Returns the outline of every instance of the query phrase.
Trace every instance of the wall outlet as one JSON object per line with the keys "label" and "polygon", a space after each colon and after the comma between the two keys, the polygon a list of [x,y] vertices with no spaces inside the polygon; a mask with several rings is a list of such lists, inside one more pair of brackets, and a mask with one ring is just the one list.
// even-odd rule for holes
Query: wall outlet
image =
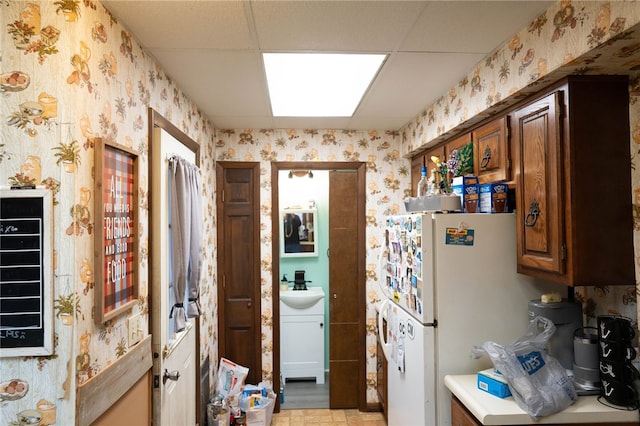
{"label": "wall outlet", "polygon": [[128,337],[128,346],[130,347],[138,343],[142,339],[143,335],[142,325],[141,314],[138,313],[133,315],[127,319]]}

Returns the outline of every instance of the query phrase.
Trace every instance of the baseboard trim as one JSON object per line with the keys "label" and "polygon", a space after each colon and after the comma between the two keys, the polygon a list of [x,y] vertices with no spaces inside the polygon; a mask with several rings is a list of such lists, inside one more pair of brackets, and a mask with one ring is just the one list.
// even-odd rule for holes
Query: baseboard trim
{"label": "baseboard trim", "polygon": [[372,403],[368,402],[366,406],[366,412],[383,412],[382,405],[378,402]]}

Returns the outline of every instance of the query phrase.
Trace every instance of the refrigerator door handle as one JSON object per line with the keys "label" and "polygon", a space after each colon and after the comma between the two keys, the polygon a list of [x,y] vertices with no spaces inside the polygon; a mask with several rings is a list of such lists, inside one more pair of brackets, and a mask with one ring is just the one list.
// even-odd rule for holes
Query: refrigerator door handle
{"label": "refrigerator door handle", "polygon": [[387,299],[382,302],[379,310],[378,317],[378,333],[381,344],[382,349],[386,359],[390,361],[391,344],[387,341],[387,337],[384,332],[383,321],[387,317],[390,306],[391,301]]}

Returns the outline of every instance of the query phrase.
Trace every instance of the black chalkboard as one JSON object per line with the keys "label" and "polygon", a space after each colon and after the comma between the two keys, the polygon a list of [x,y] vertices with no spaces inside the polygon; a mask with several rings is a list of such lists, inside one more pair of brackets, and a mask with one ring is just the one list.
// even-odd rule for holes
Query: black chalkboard
{"label": "black chalkboard", "polygon": [[39,189],[1,189],[0,194],[0,356],[48,355],[52,353],[52,333],[53,325],[51,289],[52,283],[52,249],[51,194],[49,190]]}

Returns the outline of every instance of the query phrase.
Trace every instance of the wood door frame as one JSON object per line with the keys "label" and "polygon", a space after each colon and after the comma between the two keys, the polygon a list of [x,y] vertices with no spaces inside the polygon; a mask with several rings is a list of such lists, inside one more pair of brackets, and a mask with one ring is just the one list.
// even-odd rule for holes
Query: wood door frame
{"label": "wood door frame", "polygon": [[[280,241],[279,236],[280,229],[279,200],[279,171],[286,169],[323,170],[355,170],[358,174],[358,198],[355,203],[357,211],[362,213],[362,218],[358,222],[357,237],[359,246],[357,267],[358,273],[358,297],[362,302],[358,304],[358,328],[360,337],[358,343],[358,391],[359,411],[368,411],[365,382],[366,374],[366,284],[365,266],[366,258],[365,236],[366,230],[365,210],[366,206],[366,162],[313,162],[297,161],[295,162],[271,162],[271,195],[272,239],[272,278],[273,346],[273,377],[274,391],[279,393],[280,385],[280,324],[279,295],[280,291],[277,279],[280,275],[279,266]],[[280,412],[280,403],[277,397],[275,411]]]}
{"label": "wood door frame", "polygon": [[[161,128],[183,144],[195,154],[195,164],[200,167],[200,144],[192,139],[151,107],[148,107],[148,177],[152,176],[152,162],[151,160],[154,149],[153,137],[154,133],[154,128]],[[152,306],[154,289],[153,263],[153,253],[155,242],[154,233],[150,232],[148,238],[149,243],[148,290],[147,298],[149,315],[148,318],[148,330],[154,330],[154,321],[159,320],[151,315],[154,311]],[[195,328],[195,342],[197,354],[196,373],[195,381],[196,385],[196,395],[202,395],[202,391],[200,388],[200,376],[201,372],[200,355],[201,336],[200,333],[200,317],[196,317],[194,326]],[[148,222],[148,229],[154,229],[153,216],[151,209],[153,205],[153,194],[150,188],[147,192],[147,202],[149,207]],[[197,398],[196,403],[196,418],[200,418],[198,414],[204,409],[201,398]],[[151,398],[150,404],[153,412],[153,396],[154,392],[152,387],[150,394]],[[161,356],[161,354],[153,353],[154,357]],[[160,379],[154,377],[153,382]]]}
{"label": "wood door frame", "polygon": [[[216,229],[222,226],[224,215],[224,203],[220,194],[223,184],[223,173],[225,169],[253,169],[253,206],[254,226],[257,231],[257,236],[252,243],[254,252],[261,258],[260,244],[260,162],[216,161]],[[224,356],[226,350],[226,338],[223,338],[226,326],[225,317],[225,299],[223,281],[225,256],[223,252],[217,251],[217,289],[218,305],[217,309],[218,329],[218,356]],[[258,284],[254,292],[255,303],[253,309],[258,312],[254,317],[254,329],[261,333],[261,308],[262,302],[260,281],[261,273],[261,262],[254,262],[254,276],[258,278]],[[260,370],[258,377],[262,378],[264,367],[262,363],[262,346],[260,341],[256,346],[256,351],[255,355],[260,364]],[[217,248],[224,247],[224,233],[218,230],[216,240]]]}

